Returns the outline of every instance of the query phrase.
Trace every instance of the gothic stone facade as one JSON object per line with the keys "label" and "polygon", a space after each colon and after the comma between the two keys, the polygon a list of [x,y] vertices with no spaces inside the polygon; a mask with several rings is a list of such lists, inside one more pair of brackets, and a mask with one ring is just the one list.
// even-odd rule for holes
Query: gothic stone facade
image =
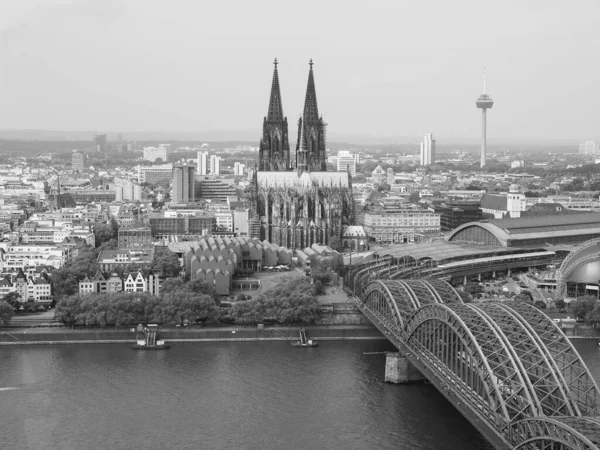
{"label": "gothic stone facade", "polygon": [[332,236],[340,237],[344,226],[353,222],[354,217],[352,192],[350,178],[347,172],[303,172],[299,177],[297,171],[289,172],[258,172],[255,177],[256,191],[254,202],[257,206],[257,214],[260,218],[261,224],[260,239],[292,249],[302,249],[315,243],[327,244]]}
{"label": "gothic stone facade", "polygon": [[304,248],[315,243],[327,244],[332,236],[341,237],[343,227],[353,223],[354,218],[352,190],[350,176],[348,172],[326,172],[326,147],[325,124],[318,111],[313,69],[311,60],[303,113],[303,117],[298,121],[298,135],[294,168],[290,163],[287,120],[283,113],[276,59],[275,61],[268,113],[263,122],[263,135],[260,143],[258,169],[255,173],[250,191],[252,199],[253,219],[260,222],[260,239],[292,249]]}

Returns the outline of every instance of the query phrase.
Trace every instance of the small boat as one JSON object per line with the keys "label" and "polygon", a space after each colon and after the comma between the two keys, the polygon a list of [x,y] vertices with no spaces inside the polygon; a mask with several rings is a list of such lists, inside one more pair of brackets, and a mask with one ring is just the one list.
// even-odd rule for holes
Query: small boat
{"label": "small boat", "polygon": [[293,343],[292,342],[292,346],[297,347],[317,347],[317,342],[307,338],[305,329],[303,328],[298,330],[300,331],[299,332],[300,340]]}
{"label": "small boat", "polygon": [[158,340],[158,326],[153,324],[143,328],[144,338],[142,339],[138,338],[136,343],[133,347],[133,349],[140,350],[157,350],[168,349],[171,347],[162,340]]}
{"label": "small boat", "polygon": [[292,342],[292,346],[297,347],[316,347],[318,346],[317,342],[316,342],[312,340],[309,340],[305,343],[300,342],[302,341],[297,341],[293,343]]}

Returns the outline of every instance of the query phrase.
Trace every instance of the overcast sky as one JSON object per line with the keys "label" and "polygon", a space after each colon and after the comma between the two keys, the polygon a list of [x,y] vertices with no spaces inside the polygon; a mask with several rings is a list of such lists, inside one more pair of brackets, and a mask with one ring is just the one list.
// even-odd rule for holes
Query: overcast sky
{"label": "overcast sky", "polygon": [[291,141],[295,141],[295,122],[302,110],[310,58],[314,59],[315,80],[320,109],[331,133],[397,136],[417,136],[429,131],[439,136],[477,138],[480,128],[480,114],[473,103],[482,90],[482,67],[487,66],[488,77],[487,90],[496,103],[488,115],[488,139],[563,138],[582,140],[600,137],[600,117],[597,104],[600,99],[600,0],[456,0],[329,1],[234,0],[0,0],[0,129],[138,131],[257,130],[257,139],[267,110],[274,56],[278,58],[284,111],[290,123]]}

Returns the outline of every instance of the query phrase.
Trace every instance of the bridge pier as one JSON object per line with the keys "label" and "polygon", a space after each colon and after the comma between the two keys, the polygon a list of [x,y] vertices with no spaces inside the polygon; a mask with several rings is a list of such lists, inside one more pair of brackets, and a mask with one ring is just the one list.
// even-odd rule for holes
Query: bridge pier
{"label": "bridge pier", "polygon": [[386,352],[385,382],[397,384],[409,384],[422,382],[426,381],[425,377],[420,373],[416,367],[414,367],[408,359],[400,353],[396,352]]}
{"label": "bridge pier", "polygon": [[466,285],[468,281],[467,276],[464,276],[463,279],[463,285]]}

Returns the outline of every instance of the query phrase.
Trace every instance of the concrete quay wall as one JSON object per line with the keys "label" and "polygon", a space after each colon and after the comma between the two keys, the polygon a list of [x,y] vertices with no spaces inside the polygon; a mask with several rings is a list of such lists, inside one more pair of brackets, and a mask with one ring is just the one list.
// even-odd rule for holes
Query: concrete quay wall
{"label": "concrete quay wall", "polygon": [[[47,330],[39,328],[34,330],[30,329],[24,330],[0,329],[0,345],[91,343],[133,343],[136,339],[136,333],[129,330],[93,330],[77,329],[73,330],[65,328]],[[256,327],[231,327],[216,329],[193,328],[189,329],[159,329],[160,338],[170,342],[206,342],[273,341],[298,340],[298,332],[297,327],[267,327],[263,329]],[[305,326],[308,338],[323,341],[332,340],[359,340],[386,339],[374,326],[321,326]]]}

